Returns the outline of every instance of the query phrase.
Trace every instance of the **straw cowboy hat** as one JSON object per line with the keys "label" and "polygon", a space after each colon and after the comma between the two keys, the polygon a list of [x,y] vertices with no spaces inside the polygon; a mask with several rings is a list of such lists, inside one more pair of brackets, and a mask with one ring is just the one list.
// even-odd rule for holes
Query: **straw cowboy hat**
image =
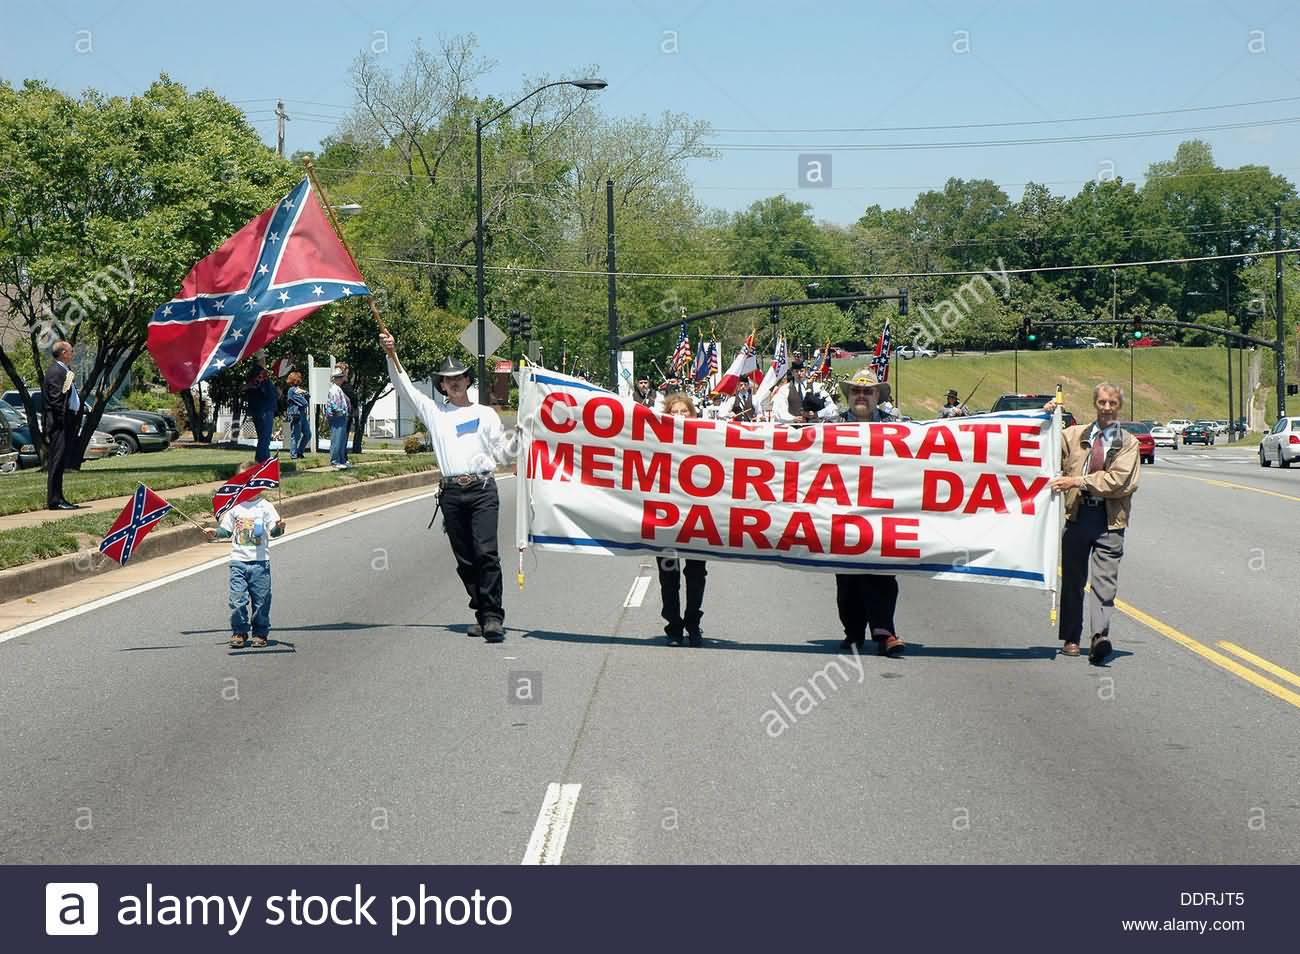
{"label": "straw cowboy hat", "polygon": [[850,387],[875,387],[878,391],[878,403],[883,403],[891,400],[891,388],[887,382],[881,382],[873,369],[868,366],[860,369],[851,376],[839,383],[846,402],[849,398]]}

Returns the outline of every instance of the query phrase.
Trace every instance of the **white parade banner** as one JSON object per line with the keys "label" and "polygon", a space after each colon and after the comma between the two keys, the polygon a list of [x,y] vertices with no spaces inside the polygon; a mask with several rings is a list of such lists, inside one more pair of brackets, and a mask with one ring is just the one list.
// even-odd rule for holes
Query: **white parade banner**
{"label": "white parade banner", "polygon": [[1063,501],[1048,485],[1061,466],[1060,412],[1010,412],[928,422],[832,422],[796,427],[669,417],[573,377],[531,365],[522,372],[519,415],[521,450],[518,460],[518,546],[594,554],[657,554],[757,562],[810,571],[896,573],[959,581],[997,583],[1055,590]]}

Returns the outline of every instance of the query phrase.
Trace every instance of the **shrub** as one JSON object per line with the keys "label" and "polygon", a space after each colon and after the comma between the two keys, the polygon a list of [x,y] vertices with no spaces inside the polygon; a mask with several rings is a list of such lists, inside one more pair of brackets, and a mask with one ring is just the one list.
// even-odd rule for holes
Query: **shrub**
{"label": "shrub", "polygon": [[424,452],[428,449],[421,437],[414,434],[405,439],[404,445],[404,450],[407,455],[414,455]]}

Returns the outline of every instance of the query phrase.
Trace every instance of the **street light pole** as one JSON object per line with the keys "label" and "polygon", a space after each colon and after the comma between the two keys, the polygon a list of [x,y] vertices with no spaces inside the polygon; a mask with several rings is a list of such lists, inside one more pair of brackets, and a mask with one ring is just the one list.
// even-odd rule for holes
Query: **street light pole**
{"label": "street light pole", "polygon": [[476,279],[477,371],[480,388],[486,387],[486,333],[483,204],[482,165],[482,133],[483,129],[505,115],[528,99],[548,88],[568,85],[589,91],[602,90],[608,85],[604,80],[593,78],[589,79],[556,81],[540,86],[485,120],[480,117],[475,117],[476,153],[476,222],[475,235]]}

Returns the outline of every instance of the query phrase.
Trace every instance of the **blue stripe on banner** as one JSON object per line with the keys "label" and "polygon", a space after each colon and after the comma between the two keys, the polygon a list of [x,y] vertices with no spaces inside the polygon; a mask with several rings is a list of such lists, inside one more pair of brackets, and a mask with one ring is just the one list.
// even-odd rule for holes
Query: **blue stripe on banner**
{"label": "blue stripe on banner", "polygon": [[[714,552],[675,548],[675,553],[706,558],[745,560],[802,566],[810,566],[874,572],[891,572],[911,571],[936,573],[945,572],[1008,579],[1017,579],[1044,583],[1044,577],[1041,573],[1000,568],[987,568],[953,564],[921,564],[905,565],[874,563],[855,563],[773,555],[736,553],[723,555]],[[619,550],[663,552],[669,548],[647,544],[585,538],[529,534],[529,541],[533,543],[594,547]]]}
{"label": "blue stripe on banner", "polygon": [[532,380],[539,383],[592,391],[603,393],[613,393],[604,388],[588,383],[565,378],[553,377],[546,375],[534,375]]}

